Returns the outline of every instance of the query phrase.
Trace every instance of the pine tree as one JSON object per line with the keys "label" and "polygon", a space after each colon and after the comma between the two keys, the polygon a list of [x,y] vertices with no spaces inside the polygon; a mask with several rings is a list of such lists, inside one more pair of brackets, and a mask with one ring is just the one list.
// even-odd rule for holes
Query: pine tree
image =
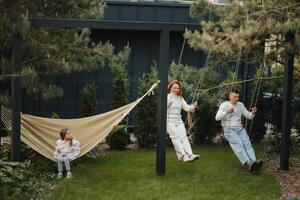
{"label": "pine tree", "polygon": [[[125,105],[128,101],[129,87],[129,83],[126,66],[128,62],[131,50],[128,45],[116,55],[113,56],[109,63],[113,75],[112,92],[112,109],[115,109]],[[126,145],[130,142],[129,135],[125,128],[127,124],[127,118],[125,118],[116,129],[109,137],[107,141],[109,141],[110,147],[112,149],[116,149],[120,150],[124,149]]]}
{"label": "pine tree", "polygon": [[93,84],[86,84],[82,87],[81,92],[80,102],[79,115],[81,117],[88,117],[96,114],[97,101],[96,92],[97,87],[96,87],[95,83],[91,83]]}
{"label": "pine tree", "polygon": [[[266,57],[266,66],[270,67],[272,75],[283,75],[284,71],[285,55],[286,51],[294,52],[295,57],[294,72],[295,77],[294,92],[294,96],[300,96],[300,85],[299,81],[300,75],[300,54],[299,50],[300,40],[300,2],[296,0],[280,1],[282,0],[265,0],[261,1],[253,0],[244,1],[232,0],[225,6],[216,5],[204,0],[196,0],[192,6],[190,12],[193,16],[199,19],[201,26],[201,31],[186,31],[185,36],[190,46],[197,50],[211,51],[214,55],[213,62],[214,67],[222,69],[232,67],[236,62],[241,51],[241,62],[254,67],[259,70],[258,63],[261,63]],[[262,88],[266,91],[273,93],[275,97],[276,95],[282,96],[283,88],[283,83],[282,79],[278,79],[271,81],[263,82]],[[295,44],[289,42],[286,38],[287,33],[295,36]],[[264,76],[269,75],[265,68]]]}
{"label": "pine tree", "polygon": [[0,24],[0,51],[1,55],[0,60],[0,81],[8,81],[11,74],[11,48],[13,35],[17,34],[22,38],[24,52],[22,60],[22,69],[21,74],[22,86],[28,95],[35,97],[40,96],[44,99],[49,99],[63,96],[63,91],[61,87],[50,82],[44,77],[52,77],[75,72],[88,71],[96,69],[100,66],[104,66],[112,56],[114,49],[112,45],[108,43],[103,44],[99,43],[97,44],[90,40],[90,29],[68,28],[69,29],[45,27],[37,28],[31,27],[29,17],[54,18],[96,19],[98,19],[102,16],[105,10],[106,6],[102,1],[94,0],[87,1],[83,0],[57,1],[52,1],[48,0],[38,1],[31,0],[25,1],[13,1],[5,0],[0,2],[0,15],[1,19]]}
{"label": "pine tree", "polygon": [[[137,123],[135,131],[135,134],[138,140],[139,146],[143,148],[151,148],[155,147],[156,143],[157,129],[157,113],[158,95],[156,91],[153,95],[149,96],[141,101],[137,107]],[[155,64],[151,68],[150,72],[142,75],[144,76],[139,80],[138,88],[140,96],[146,93],[149,88],[158,80],[158,72]]]}
{"label": "pine tree", "polygon": [[[186,31],[185,35],[190,46],[198,50],[210,51],[215,55],[214,60],[215,65],[222,66],[227,66],[224,63],[237,58],[240,50],[242,51],[242,60],[249,63],[254,63],[255,65],[263,60],[264,52],[267,53],[267,65],[273,66],[274,68],[283,67],[284,61],[284,54],[287,49],[295,52],[295,75],[299,77],[300,68],[299,63],[300,56],[299,51],[300,37],[300,2],[296,0],[280,1],[282,0],[267,0],[261,1],[253,0],[245,1],[231,0],[229,4],[225,6],[216,5],[212,4],[205,0],[198,0],[192,6],[190,11],[192,15],[200,20],[201,24],[201,31]],[[296,39],[294,47],[285,41],[285,35],[289,32],[295,34]],[[265,44],[269,45],[264,49]]]}

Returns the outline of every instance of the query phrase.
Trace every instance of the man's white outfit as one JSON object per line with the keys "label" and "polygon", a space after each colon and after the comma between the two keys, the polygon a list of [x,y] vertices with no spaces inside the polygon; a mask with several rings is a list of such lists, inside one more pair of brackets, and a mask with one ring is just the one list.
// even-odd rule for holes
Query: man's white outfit
{"label": "man's white outfit", "polygon": [[[256,157],[252,146],[247,133],[241,122],[241,117],[242,115],[248,119],[253,119],[255,115],[251,112],[246,109],[243,103],[238,102],[234,105],[227,101],[221,104],[217,113],[215,117],[216,120],[221,122],[224,132],[225,137],[228,141],[233,151],[237,157],[243,165],[247,163],[249,166],[256,161]],[[232,113],[227,113],[226,111],[230,106],[234,109]]]}

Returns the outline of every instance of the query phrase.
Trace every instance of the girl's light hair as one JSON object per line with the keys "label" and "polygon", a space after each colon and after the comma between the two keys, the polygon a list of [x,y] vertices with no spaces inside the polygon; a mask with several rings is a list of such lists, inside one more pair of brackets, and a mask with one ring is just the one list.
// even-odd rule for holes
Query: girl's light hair
{"label": "girl's light hair", "polygon": [[[70,129],[66,128],[62,128],[64,129],[61,129],[60,134],[61,140],[64,140],[65,136]],[[70,147],[73,146],[73,139],[71,139],[70,142]]]}

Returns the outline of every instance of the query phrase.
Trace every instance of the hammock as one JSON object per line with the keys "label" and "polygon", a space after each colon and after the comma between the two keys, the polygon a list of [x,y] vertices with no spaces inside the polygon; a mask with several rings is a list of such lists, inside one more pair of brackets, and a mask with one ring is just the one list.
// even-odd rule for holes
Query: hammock
{"label": "hammock", "polygon": [[[47,158],[54,161],[53,154],[55,148],[56,140],[59,139],[59,131],[63,128],[67,127],[71,130],[73,135],[81,144],[81,152],[79,158],[88,152],[105,139],[105,138],[112,130],[142,99],[148,95],[153,94],[153,89],[157,86],[160,81],[157,81],[144,95],[135,101],[124,106],[105,113],[89,117],[74,119],[54,119],[34,116],[26,114],[21,114],[21,141],[23,142],[36,151]],[[12,116],[11,110],[3,106],[1,108],[1,119],[8,130],[11,128]]]}

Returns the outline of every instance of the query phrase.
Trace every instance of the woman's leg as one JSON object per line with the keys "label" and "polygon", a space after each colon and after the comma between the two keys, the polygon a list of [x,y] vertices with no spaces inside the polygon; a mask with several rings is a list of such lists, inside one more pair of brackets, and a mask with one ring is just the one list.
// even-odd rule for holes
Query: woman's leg
{"label": "woman's leg", "polygon": [[190,156],[194,155],[193,154],[190,143],[187,136],[186,130],[184,124],[180,124],[178,127],[178,133],[180,136],[180,140],[182,144],[182,146],[186,155]]}
{"label": "woman's leg", "polygon": [[179,125],[171,123],[168,123],[167,126],[167,131],[170,137],[172,142],[177,155],[178,160],[182,160],[184,161],[188,160],[188,159],[187,155],[186,155],[180,138],[178,133],[178,129]]}

